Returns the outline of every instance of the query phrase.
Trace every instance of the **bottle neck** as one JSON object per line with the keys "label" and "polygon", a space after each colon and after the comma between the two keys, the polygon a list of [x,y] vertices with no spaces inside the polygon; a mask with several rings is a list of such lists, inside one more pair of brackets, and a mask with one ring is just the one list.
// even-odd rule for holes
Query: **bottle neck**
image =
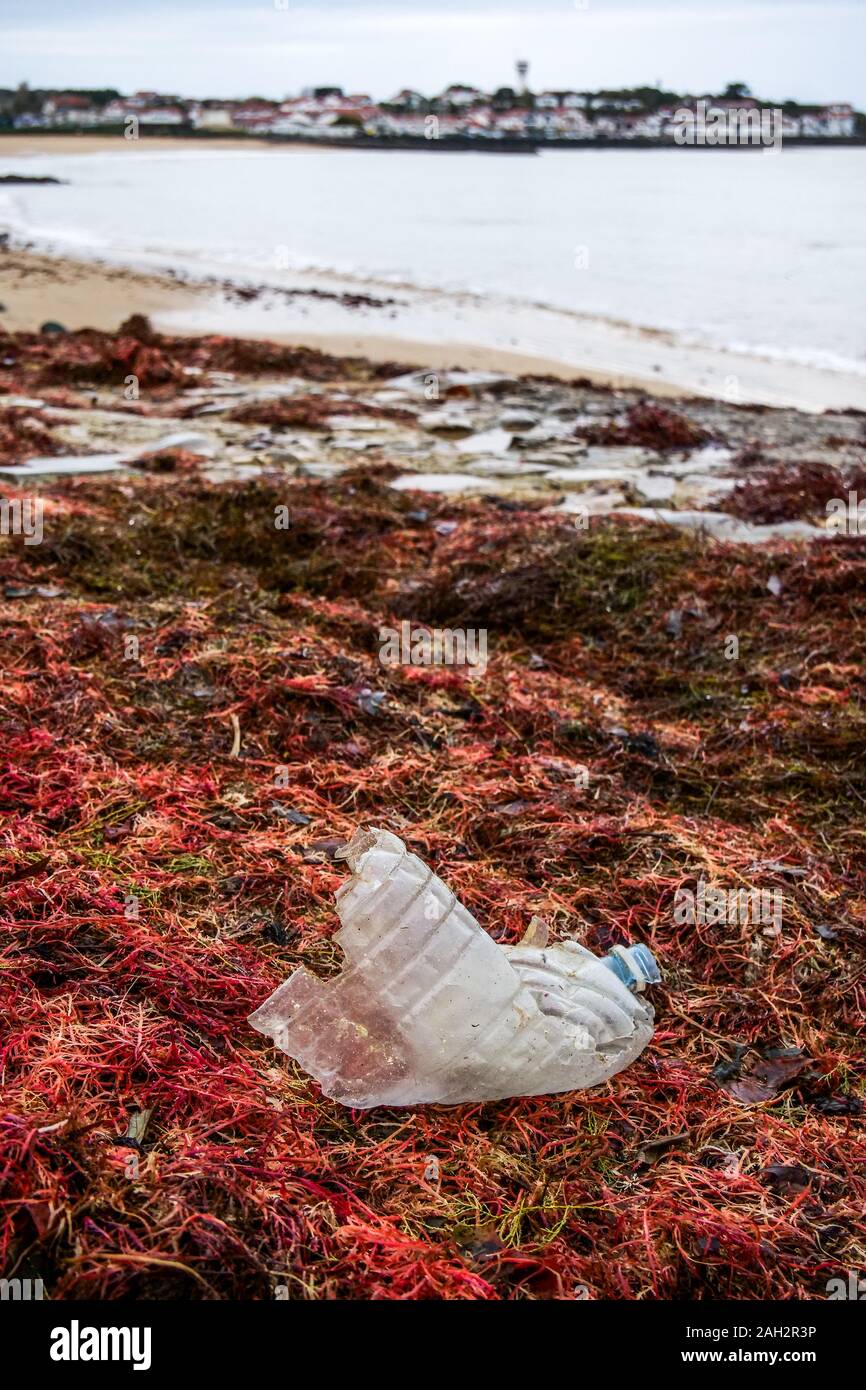
{"label": "bottle neck", "polygon": [[646,946],[639,944],[628,947],[616,946],[602,958],[605,965],[634,993],[642,993],[648,985],[659,983],[662,978],[654,957]]}

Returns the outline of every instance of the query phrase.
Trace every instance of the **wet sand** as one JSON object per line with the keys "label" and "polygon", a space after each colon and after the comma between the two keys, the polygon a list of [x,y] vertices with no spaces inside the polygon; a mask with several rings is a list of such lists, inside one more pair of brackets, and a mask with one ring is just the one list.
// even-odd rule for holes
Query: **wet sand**
{"label": "wet sand", "polygon": [[[33,134],[17,133],[0,135],[0,157],[19,157],[116,153],[120,148],[131,153],[141,152],[195,150],[231,150],[249,148],[277,148],[283,153],[293,148],[307,148],[305,142],[296,141],[275,143],[266,139],[254,136],[238,136],[178,137],[144,134],[137,140],[127,140],[122,134]],[[311,142],[317,150],[323,147],[321,142]],[[335,145],[323,148],[340,148]]]}
{"label": "wet sand", "polygon": [[[477,294],[458,296],[325,273],[292,272],[283,285],[257,288],[248,278],[242,293],[214,266],[201,270],[202,279],[176,275],[161,267],[151,269],[55,256],[13,246],[0,252],[0,324],[8,330],[36,331],[45,320],[57,320],[70,330],[89,326],[114,332],[133,312],[149,315],[158,331],[176,335],[214,333],[310,346],[329,352],[438,370],[450,367],[588,380],[598,385],[640,389],[662,397],[689,396],[810,411],[866,409],[866,377],[678,343],[661,330],[635,329],[612,320],[587,317],[576,324],[574,316],[529,305],[495,306]],[[369,302],[357,304],[366,292]]]}
{"label": "wet sand", "polygon": [[[89,327],[113,332],[133,313],[145,313],[159,329],[181,333],[186,323],[192,331],[242,331],[237,323],[223,324],[227,310],[212,286],[176,281],[171,276],[89,262],[83,262],[15,249],[0,254],[0,325],[11,331],[37,331],[45,320],[56,320],[71,330]],[[455,342],[426,343],[418,340],[372,333],[360,329],[355,333],[303,331],[291,334],[250,330],[244,336],[271,338],[276,341],[296,342],[341,356],[361,356],[375,362],[394,361],[435,370],[455,367],[471,370],[503,371],[511,375],[542,374],[568,381],[581,374],[575,367],[561,361],[484,346]],[[586,374],[601,385],[644,386],[661,395],[679,395],[677,389],[658,382],[593,371]]]}
{"label": "wet sand", "polygon": [[161,311],[180,310],[191,306],[204,293],[200,289],[177,284],[169,277],[52,257],[23,251],[8,250],[0,255],[0,325],[10,331],[37,331],[45,320],[54,320],[71,329],[90,327],[112,331],[134,312],[157,317]]}

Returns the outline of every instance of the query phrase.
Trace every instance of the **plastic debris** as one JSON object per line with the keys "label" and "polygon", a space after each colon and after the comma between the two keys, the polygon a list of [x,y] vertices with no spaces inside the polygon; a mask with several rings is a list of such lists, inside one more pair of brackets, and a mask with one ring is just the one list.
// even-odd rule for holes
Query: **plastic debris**
{"label": "plastic debris", "polygon": [[343,851],[353,875],[335,896],[342,929],[335,936],[348,961],[340,977],[324,982],[301,967],[248,1020],[318,1080],[325,1094],[347,1106],[446,1104],[568,1091],[597,1085],[630,1064],[646,1046],[653,1033],[653,1009],[636,995],[661,978],[651,954],[644,946],[617,947],[603,960],[571,939],[548,946],[542,925],[534,920],[520,946],[501,947],[488,935],[436,875],[388,830],[358,831]]}
{"label": "plastic debris", "polygon": [[424,1181],[436,1184],[440,1183],[441,1177],[439,1158],[435,1156],[431,1156],[426,1163],[423,1175]]}
{"label": "plastic debris", "polygon": [[28,481],[35,477],[78,475],[94,473],[109,473],[123,470],[128,456],[120,453],[113,454],[96,454],[85,456],[49,456],[29,458],[25,464],[17,465],[0,463],[0,476],[14,480]]}

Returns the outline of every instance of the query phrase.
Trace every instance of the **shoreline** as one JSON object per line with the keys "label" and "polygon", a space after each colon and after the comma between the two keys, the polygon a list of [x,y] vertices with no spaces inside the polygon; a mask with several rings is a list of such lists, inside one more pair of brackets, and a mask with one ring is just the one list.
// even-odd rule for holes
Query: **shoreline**
{"label": "shoreline", "polygon": [[35,332],[46,320],[56,320],[69,329],[94,328],[113,331],[133,313],[140,312],[157,319],[162,312],[187,310],[192,307],[201,291],[175,281],[166,275],[135,272],[101,263],[92,263],[11,248],[0,252],[0,327],[12,332]]}
{"label": "shoreline", "polygon": [[[23,158],[41,155],[47,156],[93,154],[124,151],[129,153],[177,150],[185,148],[224,150],[263,149],[276,146],[274,141],[257,135],[168,136],[147,134],[137,140],[126,140],[122,134],[86,134],[78,133],[0,132],[0,156]],[[300,148],[323,148],[320,142],[301,142],[290,142]],[[340,148],[335,143],[324,148]]]}
{"label": "shoreline", "polygon": [[673,399],[684,394],[677,386],[647,377],[630,376],[588,369],[584,372],[560,360],[486,345],[452,341],[429,342],[396,334],[375,333],[361,327],[339,331],[304,330],[297,333],[217,326],[217,318],[238,309],[236,305],[225,305],[213,283],[177,279],[168,274],[50,255],[25,249],[12,248],[0,253],[0,327],[12,332],[37,332],[44,321],[52,318],[72,330],[90,328],[113,332],[133,313],[145,314],[158,330],[176,334],[218,332],[288,344],[299,343],[335,356],[358,356],[375,363],[396,360],[410,367],[500,372],[512,375],[545,375],[567,382],[583,374],[600,386],[622,389],[643,389]]}
{"label": "shoreline", "polygon": [[[92,328],[112,332],[133,313],[144,313],[160,330],[168,317],[191,317],[214,297],[210,286],[176,282],[167,276],[44,256],[37,253],[10,251],[0,261],[0,299],[7,307],[0,315],[0,327],[13,332],[35,332],[48,317],[54,317],[70,329]],[[302,344],[335,356],[359,356],[376,363],[398,360],[408,366],[502,372],[513,375],[545,375],[568,381],[577,373],[561,362],[473,344],[434,343],[362,332],[330,333],[304,331]],[[682,394],[664,384],[621,380],[598,373],[591,378],[602,385],[629,387],[652,386],[658,394],[672,397]],[[251,333],[247,336],[288,344],[298,341],[298,335]],[[46,312],[44,292],[51,293],[52,316]],[[170,330],[181,336],[176,320]],[[9,287],[17,282],[21,290]]]}
{"label": "shoreline", "polygon": [[[567,138],[515,137],[495,140],[462,136],[444,136],[434,140],[419,136],[366,136],[355,139],[309,138],[304,135],[259,134],[252,132],[221,133],[184,131],[175,135],[153,133],[145,127],[136,140],[126,140],[122,126],[111,132],[64,131],[0,132],[0,155],[17,156],[100,153],[116,150],[119,144],[131,150],[210,149],[218,150],[259,149],[290,149],[400,151],[535,155],[546,151],[671,150],[709,154],[760,153],[767,147],[760,144],[678,145],[671,141],[641,137]],[[866,148],[865,136],[789,136],[782,143],[790,148]]]}
{"label": "shoreline", "polygon": [[[659,326],[660,305],[640,316],[640,302],[615,298],[620,315],[566,304],[515,297],[506,289],[459,288],[468,270],[446,289],[435,279],[412,281],[362,269],[334,270],[325,254],[321,265],[280,266],[276,259],[246,264],[213,253],[159,249],[167,240],[134,238],[123,252],[108,234],[78,240],[73,232],[31,231],[35,219],[19,212],[26,200],[3,197],[4,219],[0,224],[20,270],[0,261],[0,324],[33,329],[49,318],[73,327],[116,329],[131,312],[146,312],[161,333],[232,336],[308,344],[342,355],[349,353],[436,370],[451,367],[546,375],[647,392],[658,397],[697,397],[730,403],[807,411],[866,410],[866,371],[858,352],[844,358],[810,345],[810,334],[776,345],[739,340],[753,335],[730,332],[731,342]],[[12,133],[0,145],[10,156],[3,168],[20,173],[64,173],[68,154],[110,160],[115,181],[126,154],[179,163],[255,159],[275,141],[251,136],[151,136],[127,143],[121,135]],[[301,157],[325,146],[293,141],[294,149]]]}
{"label": "shoreline", "polygon": [[[693,397],[819,413],[824,410],[866,409],[866,377],[677,342],[662,330],[642,329],[599,318],[580,318],[565,311],[471,295],[451,295],[410,286],[386,286],[390,297],[382,299],[383,282],[355,280],[329,272],[287,271],[288,284],[264,284],[217,266],[202,267],[199,277],[161,265],[151,268],[57,254],[11,243],[0,254],[0,327],[10,331],[37,331],[49,319],[72,329],[90,327],[114,332],[133,312],[147,315],[158,331],[179,336],[216,334],[310,346],[338,356],[360,356],[374,362],[396,361],[420,368],[496,371],[518,376],[541,375],[567,381],[584,378],[599,386],[640,390],[661,398]],[[734,400],[724,392],[731,378],[738,383]]]}

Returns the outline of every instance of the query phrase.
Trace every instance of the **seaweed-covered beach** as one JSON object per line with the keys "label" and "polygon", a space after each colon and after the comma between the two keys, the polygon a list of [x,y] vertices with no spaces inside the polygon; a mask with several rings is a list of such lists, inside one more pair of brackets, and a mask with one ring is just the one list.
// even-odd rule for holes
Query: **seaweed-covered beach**
{"label": "seaweed-covered beach", "polygon": [[[9,523],[0,537],[3,1101],[0,1134],[3,1274],[42,1280],[51,1299],[826,1299],[828,1282],[866,1262],[864,1156],[864,625],[866,538],[828,528],[828,503],[865,493],[866,437],[862,413],[810,415],[492,372],[427,371],[264,342],[161,336],[139,315],[117,332],[8,333],[0,339],[0,466]],[[471,1105],[354,1112],[323,1098],[315,1082],[250,1028],[246,1018],[298,964],[330,977],[339,967],[333,895],[346,876],[338,854],[359,824],[392,829],[442,877],[499,943],[518,942],[534,914],[598,953],[633,941],[649,944],[661,969],[654,1040],[633,1065],[594,1091]],[[400,624],[487,632],[487,670],[380,663],[380,631]],[[699,885],[777,894],[773,918],[682,921],[675,901]],[[22,523],[38,498],[41,540]]]}

